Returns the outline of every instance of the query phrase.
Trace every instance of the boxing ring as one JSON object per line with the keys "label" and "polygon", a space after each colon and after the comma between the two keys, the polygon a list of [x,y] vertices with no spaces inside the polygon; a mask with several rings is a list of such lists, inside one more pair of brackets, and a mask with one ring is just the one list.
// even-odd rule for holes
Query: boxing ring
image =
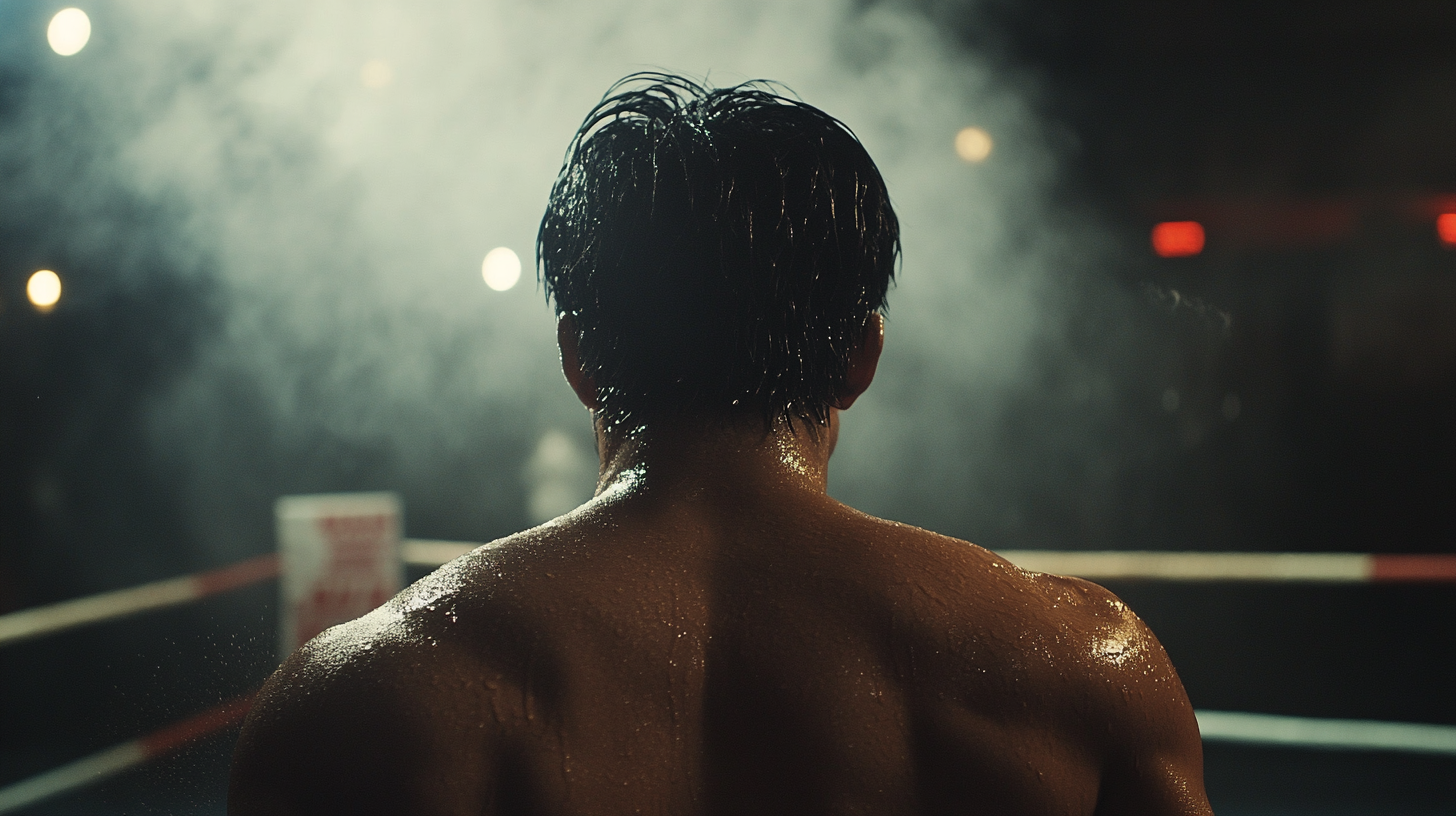
{"label": "boxing ring", "polygon": [[[1101,580],[1186,582],[1252,582],[1311,584],[1412,583],[1456,584],[1456,555],[1401,555],[1333,553],[1297,553],[1007,550],[998,553],[1023,569]],[[212,570],[0,615],[0,649],[73,629],[188,604],[245,587],[286,578],[288,559],[274,552]],[[1295,749],[1384,751],[1456,756],[1456,726],[1385,721],[1296,717],[1267,713],[1195,710],[1204,741],[1284,746]],[[247,713],[253,694],[244,694],[168,726],[37,775],[0,788],[0,814],[9,813],[163,757],[205,737],[237,726]],[[401,564],[416,568],[435,568],[481,545],[471,542],[407,539],[392,541]]]}

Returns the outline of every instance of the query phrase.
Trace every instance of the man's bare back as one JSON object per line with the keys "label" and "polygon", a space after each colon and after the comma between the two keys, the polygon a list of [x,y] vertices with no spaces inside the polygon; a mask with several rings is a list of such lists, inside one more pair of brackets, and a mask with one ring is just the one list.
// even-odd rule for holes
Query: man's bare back
{"label": "man's bare back", "polygon": [[768,438],[723,459],[721,442],[673,441],[673,456],[624,456],[597,499],[570,516],[478,549],[427,577],[375,613],[327,633],[294,656],[266,687],[239,745],[231,805],[235,813],[1161,813],[1206,814],[1198,730],[1182,688],[1159,644],[1137,618],[1107,591],[1086,582],[1024,572],[972,544],[860,514],[826,497],[816,443]]}
{"label": "man's bare back", "polygon": [[1104,589],[1080,581],[1026,573],[974,545],[863,515],[828,498],[825,487],[840,416],[873,381],[884,339],[881,311],[899,250],[898,224],[878,169],[846,126],[821,111],[756,84],[712,90],[684,78],[650,73],[619,82],[583,122],[553,191],[538,243],[544,283],[556,307],[563,374],[592,417],[602,469],[595,499],[566,517],[483,547],[432,574],[372,614],[324,633],[295,654],[265,686],[239,740],[229,798],[232,813],[670,814],[783,813],[1206,814],[1198,725],[1166,654],[1139,620]]}

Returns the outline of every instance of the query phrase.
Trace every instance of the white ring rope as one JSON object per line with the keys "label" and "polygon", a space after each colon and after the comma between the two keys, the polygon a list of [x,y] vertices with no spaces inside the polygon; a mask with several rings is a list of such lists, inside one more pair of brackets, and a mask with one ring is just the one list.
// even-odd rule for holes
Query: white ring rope
{"label": "white ring rope", "polygon": [[8,813],[62,793],[91,784],[174,751],[186,745],[240,723],[251,705],[254,695],[250,692],[174,724],[0,789],[0,814]]}
{"label": "white ring rope", "polygon": [[1296,717],[1250,713],[1200,710],[1195,711],[1203,741],[1266,744],[1332,750],[1396,751],[1456,756],[1456,726],[1448,725],[1365,720]]}
{"label": "white ring rope", "polygon": [[[1034,571],[1103,580],[1228,581],[1347,583],[1404,581],[1425,582],[1456,582],[1456,555],[1397,555],[1342,553],[1290,553],[1006,550],[999,553],[1018,567]],[[0,615],[0,647],[76,627],[191,602],[211,595],[278,577],[277,555],[268,554],[219,569]],[[482,545],[477,543],[415,539],[401,541],[401,557],[407,565],[437,567]]]}
{"label": "white ring rope", "polygon": [[80,626],[124,617],[146,611],[180,605],[216,594],[277,577],[279,568],[277,554],[266,554],[218,569],[22,610],[0,616],[0,647]]}
{"label": "white ring rope", "polygon": [[[1247,581],[1341,583],[1400,581],[1456,582],[1456,555],[1397,555],[1326,553],[1232,553],[1106,551],[1090,552],[1010,550],[999,554],[1018,566],[1033,571],[1100,579],[1183,581]],[[1196,715],[1204,741],[1260,744],[1331,750],[1395,751],[1456,756],[1456,725],[1293,717],[1252,713],[1197,710]],[[215,570],[0,615],[0,647],[80,626],[182,604],[279,576],[277,554],[267,554]],[[124,771],[241,721],[251,701],[249,694],[171,726],[0,789],[0,815]],[[401,559],[412,566],[437,567],[482,545],[471,542],[412,539],[401,541]]]}
{"label": "white ring rope", "polygon": [[[1099,551],[1071,552],[1061,551],[1007,550],[997,553],[1021,568],[1031,571],[1098,579],[1162,580],[1167,581],[1251,581],[1353,583],[1393,579],[1381,572],[1390,562],[1391,556],[1351,553],[1298,553]],[[1407,559],[1432,559],[1428,572],[1440,574],[1441,557],[1403,556]],[[1456,573],[1456,560],[1451,565]]]}

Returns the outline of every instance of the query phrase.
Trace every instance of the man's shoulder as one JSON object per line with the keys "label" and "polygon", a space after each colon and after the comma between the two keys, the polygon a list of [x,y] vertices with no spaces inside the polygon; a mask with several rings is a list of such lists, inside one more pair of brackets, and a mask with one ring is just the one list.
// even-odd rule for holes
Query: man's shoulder
{"label": "man's shoulder", "polygon": [[[1083,579],[1022,570],[989,550],[952,538],[920,531],[901,534],[922,556],[912,561],[918,573],[901,595],[916,614],[918,630],[936,640],[942,708],[958,706],[992,719],[1032,716],[1044,727],[1048,722],[1090,749],[1101,767],[1107,802],[1123,802],[1133,812],[1206,813],[1199,780],[1201,753],[1197,725],[1184,688],[1165,651],[1148,626],[1110,590]],[[917,665],[928,660],[917,654]]]}
{"label": "man's shoulder", "polygon": [[398,685],[402,690],[421,684],[440,685],[440,674],[488,675],[486,668],[475,664],[481,653],[469,642],[482,618],[508,623],[514,616],[510,607],[523,605],[521,586],[529,582],[534,572],[532,560],[543,536],[534,530],[487,543],[445,564],[410,585],[379,608],[356,619],[329,628],[293,653],[268,684],[323,693],[324,698],[375,695]]}
{"label": "man's shoulder", "polygon": [[1079,631],[1125,622],[1133,614],[1115,595],[1100,585],[1078,578],[1030,571],[1019,567],[984,546],[914,526],[856,513],[855,536],[893,566],[884,576],[913,580],[914,588],[935,588],[936,600],[957,607],[995,606],[1002,614]]}
{"label": "man's shoulder", "polygon": [[1145,623],[1116,594],[1097,584],[1080,578],[1024,570],[988,549],[963,540],[906,525],[865,517],[864,528],[895,549],[886,560],[893,565],[875,578],[888,583],[908,608],[922,611],[951,639],[982,655],[989,643],[1015,650],[1029,650],[1051,661],[1070,685],[1112,687],[1118,700],[1127,683],[1167,678],[1177,682],[1164,650]]}
{"label": "man's shoulder", "polygon": [[335,734],[342,743],[376,742],[387,745],[401,741],[394,731],[410,718],[412,707],[427,706],[421,692],[438,686],[439,660],[425,660],[431,657],[428,638],[412,631],[407,615],[401,615],[391,604],[350,622],[331,627],[294,652],[261,689],[245,726],[244,743],[251,735],[288,745],[304,735]]}
{"label": "man's shoulder", "polygon": [[[446,625],[464,594],[466,561],[437,571],[369,614],[326,630],[292,654],[261,689],[239,737],[232,770],[230,813],[339,812],[410,812],[453,809],[445,803],[470,800],[485,755],[501,736],[500,701],[487,692],[507,681],[482,662]],[[419,780],[451,780],[423,790]]]}

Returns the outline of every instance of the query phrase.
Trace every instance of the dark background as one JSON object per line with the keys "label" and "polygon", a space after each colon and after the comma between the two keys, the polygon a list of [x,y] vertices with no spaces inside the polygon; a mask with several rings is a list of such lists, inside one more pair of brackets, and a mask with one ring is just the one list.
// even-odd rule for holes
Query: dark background
{"label": "dark background", "polygon": [[[1179,390],[1180,410],[1146,417],[1170,453],[1119,481],[1111,524],[1091,538],[1064,509],[1078,497],[1054,493],[1025,497],[1031,526],[981,535],[980,544],[1010,548],[1055,537],[1094,548],[1153,547],[1157,541],[1206,542],[1207,549],[1452,553],[1456,532],[1456,252],[1436,240],[1433,201],[1456,192],[1456,4],[1441,2],[1037,2],[926,2],[915,7],[1008,73],[1023,77],[1066,162],[1056,194],[1067,207],[1090,215],[1125,247],[1127,262],[1105,272],[1133,296],[1185,298],[1208,319],[1149,321],[1148,330],[1167,350],[1149,381]],[[140,422],[150,388],[178,372],[212,325],[212,292],[188,277],[157,275],[141,288],[37,316],[24,301],[25,277],[38,266],[66,266],[68,291],[82,292],[94,258],[68,256],[49,225],[65,216],[58,208],[0,212],[0,612],[217,566],[189,547],[176,479],[146,466]],[[1449,586],[1121,585],[1111,585],[1162,637],[1198,708],[1456,724],[1456,591]],[[263,586],[189,607],[78,631],[0,651],[0,785],[117,743],[256,686],[274,666],[274,594]],[[1221,813],[1456,813],[1456,759],[1209,745],[1206,780]],[[231,735],[35,809],[36,813],[187,812],[218,810]],[[323,441],[296,456],[330,460],[330,470],[290,477],[286,461],[273,464],[281,491],[373,489],[389,479],[385,453]],[[498,510],[463,520],[440,508],[412,514],[411,536],[485,540],[526,525],[509,495]],[[1208,226],[1208,248],[1196,258],[1158,259],[1146,246],[1153,222],[1196,217]],[[118,193],[112,210],[133,253],[166,240],[165,215]],[[11,127],[29,80],[12,65],[0,78],[0,127]],[[492,457],[524,461],[529,446],[506,438]],[[257,520],[259,553],[271,548],[265,503]],[[1237,421],[1220,414],[1229,393],[1239,396]]]}
{"label": "dark background", "polygon": [[[1070,130],[1077,146],[1065,194],[1105,215],[1129,243],[1144,241],[1153,220],[1198,218],[1208,227],[1207,249],[1197,258],[1154,260],[1124,273],[1130,286],[1150,279],[1233,315],[1229,342],[1214,350],[1185,334],[1176,377],[1185,396],[1238,392],[1247,416],[1198,441],[1148,480],[1160,486],[1154,505],[1171,526],[1219,526],[1261,550],[1452,552],[1456,533],[1456,252],[1439,244],[1426,202],[1456,187],[1456,5],[1444,2],[1042,3],[995,6],[1006,31],[1002,60],[1045,78],[1044,107]],[[1456,723],[1456,594],[1449,587],[1117,586],[1111,587],[1151,622],[1171,653],[1197,707],[1338,717]],[[1413,756],[1316,752],[1209,745],[1207,786],[1219,812],[1456,813],[1456,761]],[[995,48],[988,33],[963,35]]]}

